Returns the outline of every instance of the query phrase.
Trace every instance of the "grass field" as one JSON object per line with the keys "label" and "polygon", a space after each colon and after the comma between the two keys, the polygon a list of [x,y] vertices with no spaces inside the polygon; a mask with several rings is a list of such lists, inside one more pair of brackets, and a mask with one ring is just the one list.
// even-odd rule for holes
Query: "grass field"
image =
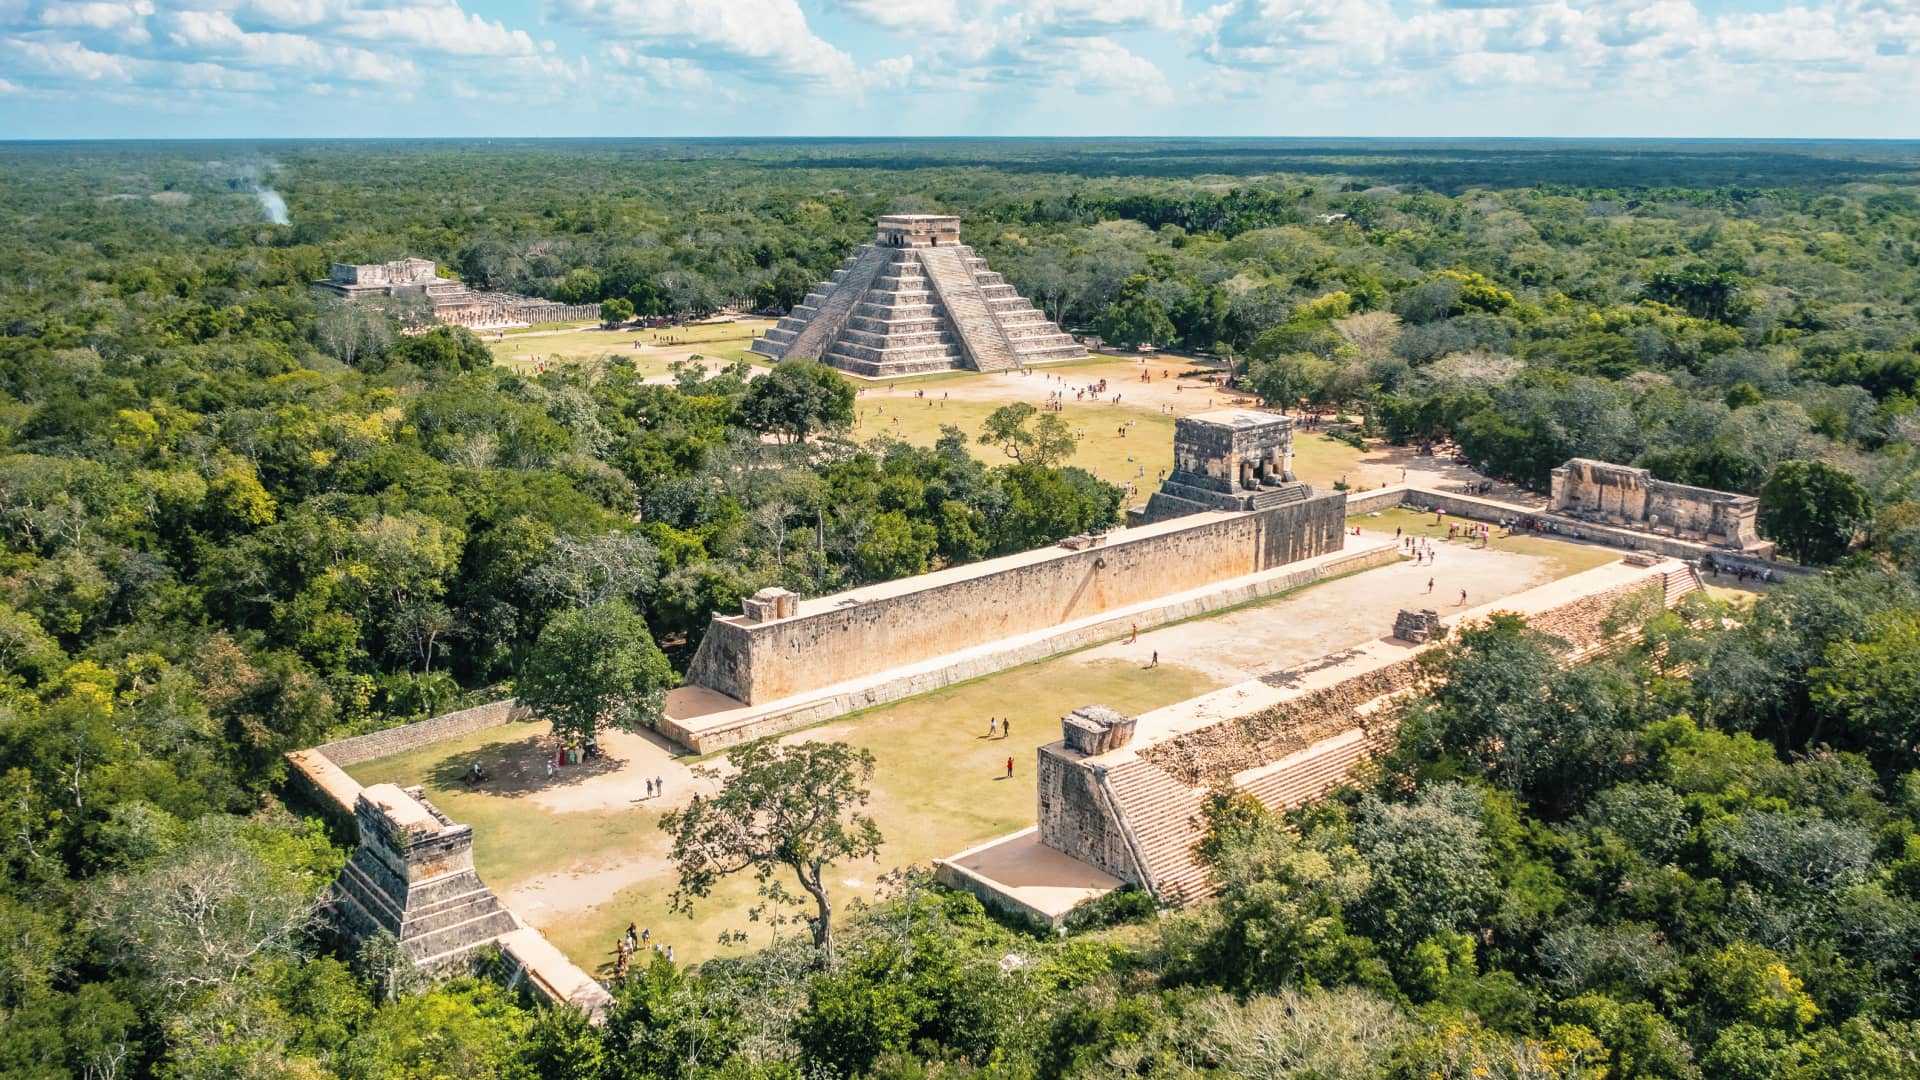
{"label": "grass field", "polygon": [[[1144,503],[1172,464],[1175,417],[1149,410],[1103,402],[1072,402],[1063,415],[1083,437],[1068,464],[1078,466],[1111,483],[1138,486],[1130,505]],[[946,424],[958,427],[973,441],[973,453],[991,465],[1011,460],[997,449],[976,443],[987,415],[1007,401],[941,400],[936,395],[923,400],[909,397],[862,398],[856,402],[857,417],[853,435],[862,440],[886,434],[918,446],[932,446]],[[1363,451],[1317,433],[1300,433],[1295,440],[1295,474],[1324,490],[1356,467]]]}
{"label": "grass field", "polygon": [[[1554,577],[1563,577],[1615,561],[1621,556],[1617,550],[1596,545],[1584,544],[1521,533],[1508,537],[1500,537],[1496,527],[1490,545],[1492,549],[1544,558],[1552,562]],[[1468,519],[1448,516],[1436,524],[1435,515],[1402,508],[1393,509],[1348,517],[1349,524],[1372,531],[1390,533],[1399,528],[1405,534],[1461,545],[1477,543],[1464,538],[1448,541],[1447,523],[1466,523]]]}
{"label": "grass field", "polygon": [[[1058,737],[1059,716],[1095,701],[1135,714],[1206,692],[1218,683],[1199,672],[1170,662],[1150,671],[1123,660],[1090,662],[1067,655],[842,718],[792,737],[833,739],[868,748],[878,761],[870,810],[887,840],[877,863],[844,866],[835,885],[842,910],[853,897],[872,895],[880,874],[897,867],[925,863],[1033,823],[1035,796],[1033,765],[1035,748]],[[767,943],[770,931],[744,920],[754,892],[751,874],[731,879],[697,907],[692,920],[668,913],[668,897],[674,885],[657,811],[642,807],[606,812],[551,813],[525,798],[468,790],[458,780],[468,761],[495,762],[544,738],[545,724],[514,724],[349,768],[361,783],[422,784],[438,807],[475,830],[475,863],[486,882],[503,894],[538,876],[582,864],[608,870],[604,882],[583,869],[577,887],[607,893],[597,906],[537,922],[558,947],[590,969],[608,960],[614,939],[630,919],[652,929],[657,940],[675,944],[677,958],[695,960],[728,952],[716,942],[722,931],[745,931],[751,948]],[[983,738],[989,717],[1011,717],[1014,737]],[[1002,779],[1009,755],[1017,762],[1014,779]]]}
{"label": "grass field", "polygon": [[[751,341],[772,323],[764,319],[744,319],[733,322],[662,329],[632,330],[610,330],[589,326],[554,332],[509,332],[498,339],[483,337],[499,363],[524,371],[543,363],[577,362],[606,356],[632,360],[646,376],[666,375],[673,362],[695,355],[724,362],[747,358]],[[635,350],[636,341],[646,347]]]}

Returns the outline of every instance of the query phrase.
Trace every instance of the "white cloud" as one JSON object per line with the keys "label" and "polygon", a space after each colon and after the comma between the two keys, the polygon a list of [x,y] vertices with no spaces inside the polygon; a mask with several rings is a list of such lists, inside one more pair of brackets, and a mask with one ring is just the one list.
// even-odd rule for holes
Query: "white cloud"
{"label": "white cloud", "polygon": [[649,55],[694,60],[709,66],[728,65],[738,76],[766,81],[787,80],[847,90],[859,90],[862,80],[859,68],[847,53],[814,34],[795,0],[728,0],[706,3],[683,0],[557,0],[554,6],[560,16],[613,39],[633,44]]}
{"label": "white cloud", "polygon": [[86,82],[129,82],[132,78],[132,64],[127,58],[90,49],[76,42],[30,40],[16,37],[3,40],[4,47],[32,70],[57,77],[66,77]]}
{"label": "white cloud", "polygon": [[459,6],[448,2],[398,7],[366,8],[346,12],[341,21],[341,33],[350,38],[386,44],[407,44],[456,55],[481,56],[531,55],[537,50],[533,39],[526,33],[463,11]]}
{"label": "white cloud", "polygon": [[861,19],[890,30],[924,30],[947,32],[958,30],[964,25],[964,17],[978,14],[974,9],[963,12],[960,0],[836,0],[835,7]]}

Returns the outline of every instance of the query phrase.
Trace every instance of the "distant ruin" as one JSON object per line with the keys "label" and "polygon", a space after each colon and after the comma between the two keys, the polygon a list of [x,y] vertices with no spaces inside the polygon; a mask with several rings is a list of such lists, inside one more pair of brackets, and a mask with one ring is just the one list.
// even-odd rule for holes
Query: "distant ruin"
{"label": "distant ruin", "polygon": [[1656,480],[1648,470],[1577,457],[1551,471],[1551,510],[1568,516],[1632,528],[1720,547],[1755,558],[1772,558],[1776,545],[1759,537],[1756,526],[1759,501],[1755,497]]}
{"label": "distant ruin", "polygon": [[440,277],[433,259],[407,258],[384,263],[364,264],[334,263],[327,278],[314,283],[315,291],[349,301],[413,298],[423,302],[435,322],[478,329],[517,328],[544,322],[582,321],[599,317],[598,305],[571,305],[507,292],[475,291],[458,280]]}
{"label": "distant ruin", "polygon": [[953,369],[992,372],[1086,357],[1086,349],[1050,321],[960,240],[959,217],[935,215],[890,215],[879,218],[874,241],[859,248],[828,281],[817,283],[806,299],[751,345],[752,351],[771,359],[812,358],[861,377],[884,378]]}

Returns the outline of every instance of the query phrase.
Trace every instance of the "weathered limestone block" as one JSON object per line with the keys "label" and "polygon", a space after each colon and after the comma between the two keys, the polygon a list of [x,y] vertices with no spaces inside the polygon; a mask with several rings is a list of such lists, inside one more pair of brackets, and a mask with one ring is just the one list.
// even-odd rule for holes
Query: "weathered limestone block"
{"label": "weathered limestone block", "polygon": [[1397,614],[1394,625],[1393,636],[1399,639],[1415,643],[1421,643],[1446,637],[1446,630],[1438,612],[1431,609],[1402,609]]}
{"label": "weathered limestone block", "polygon": [[1131,524],[1140,524],[1208,510],[1252,510],[1311,498],[1312,487],[1296,480],[1293,471],[1293,420],[1280,415],[1254,409],[1220,409],[1177,419],[1175,433],[1175,466],[1143,510],[1133,511]]}

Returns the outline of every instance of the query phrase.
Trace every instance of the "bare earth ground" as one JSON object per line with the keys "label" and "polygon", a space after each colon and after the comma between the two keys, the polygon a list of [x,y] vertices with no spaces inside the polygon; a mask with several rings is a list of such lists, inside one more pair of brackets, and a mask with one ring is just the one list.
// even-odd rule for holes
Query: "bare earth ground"
{"label": "bare earth ground", "polygon": [[[1033,823],[1035,748],[1058,737],[1058,717],[1085,704],[1102,703],[1136,714],[1387,634],[1398,607],[1454,603],[1464,587],[1475,605],[1618,557],[1606,549],[1520,536],[1483,550],[1445,542],[1434,567],[1398,564],[1322,583],[1289,595],[1161,629],[859,713],[786,737],[845,741],[872,750],[878,763],[870,808],[888,841],[876,863],[843,867],[838,903],[873,895],[879,874],[894,867],[925,863]],[[590,971],[605,965],[618,932],[632,919],[691,961],[742,948],[717,944],[721,931],[745,931],[749,948],[765,944],[772,930],[744,918],[753,901],[751,876],[729,880],[696,907],[692,920],[667,910],[674,879],[657,823],[662,813],[709,784],[688,770],[702,761],[672,757],[664,744],[639,734],[608,737],[609,759],[545,775],[544,756],[552,751],[543,724],[525,722],[349,768],[361,783],[422,784],[442,810],[475,828],[478,870],[518,912]],[[470,789],[459,778],[473,759],[486,764],[494,779]],[[1392,514],[1355,519],[1364,529],[1392,534]],[[988,718],[1011,718],[1012,735],[986,738]],[[666,797],[648,801],[643,780],[657,776],[665,780]],[[1007,758],[1014,758],[1015,777],[1004,779]]]}

